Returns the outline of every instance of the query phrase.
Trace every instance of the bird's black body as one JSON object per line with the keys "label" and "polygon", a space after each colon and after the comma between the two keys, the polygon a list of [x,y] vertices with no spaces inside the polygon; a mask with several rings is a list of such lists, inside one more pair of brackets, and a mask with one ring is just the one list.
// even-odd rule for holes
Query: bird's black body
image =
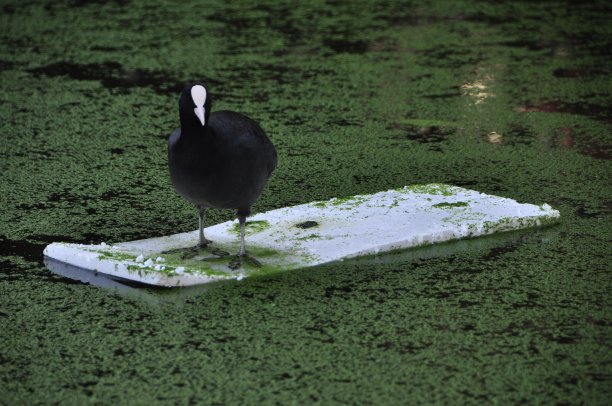
{"label": "bird's black body", "polygon": [[[190,92],[194,85],[186,87],[179,101],[179,110],[181,126],[170,135],[168,143],[168,161],[172,183],[176,191],[200,210],[200,228],[202,232],[203,211],[208,208],[236,209],[242,226],[252,206],[260,195],[267,181],[277,164],[277,153],[264,131],[256,122],[241,114],[229,111],[210,112],[210,98],[204,93],[204,120],[200,120],[194,112],[194,99]],[[207,244],[201,231],[201,243]],[[244,254],[243,243],[240,250]]]}
{"label": "bird's black body", "polygon": [[198,131],[184,131],[179,127],[171,134],[168,147],[169,166],[172,182],[177,192],[187,200],[198,206],[228,209],[236,209],[248,215],[251,207],[259,197],[269,177],[276,166],[277,156],[274,147],[258,124],[244,115],[228,111],[220,111],[211,114],[207,126]]}

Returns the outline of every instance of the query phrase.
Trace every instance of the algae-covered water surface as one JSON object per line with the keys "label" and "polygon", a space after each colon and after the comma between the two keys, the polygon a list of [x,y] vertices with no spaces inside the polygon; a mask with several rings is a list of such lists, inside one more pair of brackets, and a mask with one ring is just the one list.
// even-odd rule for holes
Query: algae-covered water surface
{"label": "algae-covered water surface", "polygon": [[[612,65],[612,9],[608,2],[441,1],[271,2],[84,1],[68,0],[47,2],[3,1],[0,19],[0,170],[0,402],[7,404],[65,403],[288,404],[434,404],[497,403],[606,404],[612,393],[610,239]],[[196,229],[197,212],[173,192],[166,166],[166,138],[178,124],[177,100],[184,83],[193,80],[206,82],[215,109],[238,110],[258,120],[279,151],[279,166],[253,210],[257,212],[318,200],[372,193],[413,184],[447,183],[536,204],[548,203],[561,212],[561,223],[545,228],[441,245],[309,269],[215,284],[202,288],[167,290],[86,282],[51,272],[43,263],[42,249],[50,242],[113,243]],[[208,225],[232,219],[232,212],[209,210]]]}

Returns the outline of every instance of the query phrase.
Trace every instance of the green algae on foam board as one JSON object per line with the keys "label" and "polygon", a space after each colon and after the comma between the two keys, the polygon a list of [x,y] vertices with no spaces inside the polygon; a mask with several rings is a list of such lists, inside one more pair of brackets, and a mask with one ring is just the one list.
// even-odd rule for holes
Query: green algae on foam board
{"label": "green algae on foam board", "polygon": [[520,218],[504,217],[496,221],[485,221],[482,226],[483,228],[484,234],[492,234],[498,232],[504,232],[511,231],[523,228],[538,227],[543,227],[555,224],[560,220],[554,217],[546,217],[538,217]]}
{"label": "green algae on foam board", "polygon": [[470,205],[466,202],[462,201],[458,202],[443,202],[432,205],[432,207],[437,208],[459,207],[466,207]]}
{"label": "green algae on foam board", "polygon": [[[153,259],[161,257],[165,260],[161,262],[155,262],[155,266],[145,266],[142,264],[137,264],[131,263],[127,265],[128,271],[138,272],[139,274],[146,273],[159,273],[168,276],[177,276],[176,269],[180,266],[185,268],[185,273],[189,274],[194,272],[212,276],[230,276],[227,272],[214,269],[204,263],[200,263],[183,259],[182,260],[178,254],[156,253],[148,256],[147,258]],[[136,257],[134,254],[130,254],[123,252],[114,252],[105,250],[103,251],[93,251],[99,253],[98,259],[103,260],[107,260],[121,262],[129,261],[134,262]],[[160,269],[155,269],[156,266],[160,266]]]}
{"label": "green algae on foam board", "polygon": [[126,261],[133,260],[135,259],[134,255],[129,254],[122,252],[114,252],[105,250],[102,250],[98,251],[94,251],[98,253],[99,253],[98,258],[99,259],[103,260],[104,259],[110,259],[120,261]]}
{"label": "green algae on foam board", "polygon": [[[401,192],[405,192],[407,191],[416,193],[436,195],[449,196],[455,195],[455,192],[452,190],[453,186],[437,183],[431,183],[433,184],[407,186],[394,190]],[[332,206],[336,207],[346,205],[346,209],[357,207],[364,203],[367,199],[363,196],[355,195],[356,196],[351,196],[335,198],[325,201],[316,202],[312,204],[313,207],[322,208],[326,208]],[[459,202],[457,203],[447,203],[448,206],[467,206],[467,202]],[[396,207],[400,202],[395,198],[389,207]],[[435,207],[443,207],[441,206],[434,206]]]}
{"label": "green algae on foam board", "polygon": [[351,208],[356,207],[364,203],[367,200],[363,197],[359,196],[348,196],[346,197],[333,198],[327,201],[324,201],[313,203],[313,206],[319,208],[326,208],[332,206],[336,207],[338,206],[347,205],[346,210]]}
{"label": "green algae on foam board", "polygon": [[452,196],[456,194],[453,190],[453,186],[437,183],[431,183],[433,184],[420,185],[416,185],[406,186],[397,190],[401,192],[409,191],[415,193],[448,196]]}
{"label": "green algae on foam board", "polygon": [[[159,253],[165,259],[164,264],[168,264],[175,267],[181,266],[185,267],[186,272],[189,270],[193,272],[214,276],[222,276],[231,277],[241,270],[247,271],[250,275],[276,272],[282,270],[280,267],[268,264],[270,260],[275,259],[282,263],[288,255],[274,249],[265,247],[247,246],[247,253],[260,261],[262,265],[259,267],[252,264],[247,260],[243,262],[242,267],[232,272],[212,267],[211,265],[216,265],[220,267],[229,267],[230,263],[237,257],[233,254],[221,256],[217,256],[210,252],[206,252],[207,257],[199,258],[199,255],[193,258],[182,258],[181,250],[170,253]],[[191,251],[191,248],[186,249]]]}
{"label": "green algae on foam board", "polygon": [[[249,235],[257,233],[269,228],[271,224],[266,220],[260,220],[256,221],[245,221],[245,235]],[[240,223],[234,223],[230,231],[236,234],[240,234]]]}
{"label": "green algae on foam board", "polygon": [[[211,267],[211,262],[189,258],[182,258],[182,252],[194,249],[190,247],[183,250],[177,251],[170,253],[162,253],[152,254],[151,257],[155,258],[159,256],[165,259],[160,264],[171,267],[174,270],[180,266],[184,267],[186,273],[196,273],[214,276],[230,276],[230,273]],[[220,265],[228,262],[227,257],[211,257],[214,258],[220,258]]]}
{"label": "green algae on foam board", "polygon": [[[297,238],[296,239],[296,240],[301,241],[307,241],[312,240],[321,239],[321,237],[320,235],[316,233],[313,233],[311,234]],[[332,237],[327,237],[330,238]]]}
{"label": "green algae on foam board", "polygon": [[496,221],[485,221],[482,226],[483,232],[485,234],[491,234],[497,232],[501,232],[514,230],[518,228],[525,228],[539,224],[537,218],[528,218],[520,219],[508,217],[503,217]]}
{"label": "green algae on foam board", "polygon": [[[282,271],[282,267],[269,264],[268,261],[275,259],[279,262],[284,263],[284,261],[289,256],[271,248],[250,246],[247,252],[262,263],[260,267],[246,260],[242,262],[241,268],[231,271],[226,271],[218,268],[227,267],[235,259],[235,255],[216,256],[210,252],[205,251],[202,255],[211,255],[203,258],[198,255],[192,258],[183,258],[184,251],[191,251],[192,247],[181,249],[151,254],[146,257],[152,259],[160,257],[164,260],[154,263],[165,269],[157,269],[153,266],[144,266],[140,264],[127,264],[127,270],[141,274],[146,273],[160,273],[169,276],[177,276],[176,269],[183,266],[185,274],[198,274],[223,277],[232,277],[241,271],[246,271],[250,275],[262,275]],[[117,261],[135,261],[135,255],[122,252],[103,251],[98,258]]]}

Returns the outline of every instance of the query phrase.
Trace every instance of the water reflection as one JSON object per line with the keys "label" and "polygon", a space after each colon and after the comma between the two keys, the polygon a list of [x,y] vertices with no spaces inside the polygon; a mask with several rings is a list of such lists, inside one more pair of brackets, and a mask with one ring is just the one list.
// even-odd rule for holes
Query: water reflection
{"label": "water reflection", "polygon": [[471,97],[474,101],[474,104],[479,104],[483,103],[486,99],[491,97],[495,97],[495,95],[491,90],[494,80],[493,74],[484,72],[480,72],[477,76],[479,77],[471,81],[467,81],[463,83],[460,87],[461,92],[463,95]]}
{"label": "water reflection", "polygon": [[487,135],[487,137],[488,141],[493,144],[501,144],[503,141],[503,135],[497,132],[493,131]]}
{"label": "water reflection", "polygon": [[[144,301],[152,305],[173,304],[179,305],[183,303],[188,299],[195,297],[205,292],[210,286],[204,285],[176,288],[171,288],[157,287],[136,282],[77,267],[45,256],[44,260],[45,266],[52,272],[63,277],[86,284],[110,290],[120,295]],[[217,282],[215,285],[223,284],[225,282]]]}

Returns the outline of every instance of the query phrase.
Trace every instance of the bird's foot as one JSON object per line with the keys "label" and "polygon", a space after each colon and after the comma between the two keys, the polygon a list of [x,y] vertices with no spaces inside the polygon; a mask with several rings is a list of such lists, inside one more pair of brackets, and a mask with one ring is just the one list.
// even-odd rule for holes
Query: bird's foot
{"label": "bird's foot", "polygon": [[189,259],[193,258],[199,254],[199,247],[197,246],[194,247],[185,249],[181,256],[181,259]]}
{"label": "bird's foot", "polygon": [[200,249],[205,248],[210,244],[214,241],[204,238],[200,240],[200,242],[194,247],[199,250]]}
{"label": "bird's foot", "polygon": [[229,252],[222,250],[218,248],[215,248],[211,250],[211,253],[216,256],[222,258],[230,255]]}
{"label": "bird's foot", "polygon": [[190,259],[195,257],[201,253],[201,250],[205,249],[212,241],[204,239],[203,243],[202,241],[197,244],[191,248],[189,249],[190,248],[185,249],[185,250],[181,256],[181,259]]}
{"label": "bird's foot", "polygon": [[262,263],[258,260],[255,258],[251,256],[245,256],[246,261],[250,264],[256,267],[261,267],[262,265]]}
{"label": "bird's foot", "polygon": [[228,266],[233,270],[240,268],[243,264],[247,264],[251,265],[255,267],[261,267],[262,263],[255,258],[245,253],[243,254],[238,254],[230,261]]}

